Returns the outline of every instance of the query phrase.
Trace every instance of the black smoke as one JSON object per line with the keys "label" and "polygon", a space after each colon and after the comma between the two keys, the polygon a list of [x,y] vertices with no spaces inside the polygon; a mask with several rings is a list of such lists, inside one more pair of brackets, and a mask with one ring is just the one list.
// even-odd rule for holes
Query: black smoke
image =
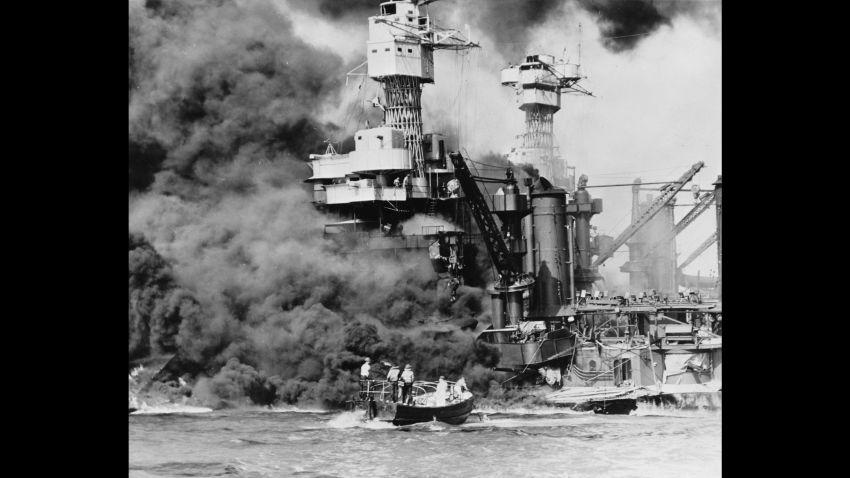
{"label": "black smoke", "polygon": [[148,355],[159,355],[177,352],[176,338],[181,323],[199,312],[199,305],[191,292],[179,286],[176,281],[171,267],[143,237],[130,233],[129,241],[129,359],[133,360]]}
{"label": "black smoke", "polygon": [[[457,10],[456,17],[470,22],[473,30],[490,37],[496,45],[486,45],[504,53],[506,58],[518,58],[525,53],[534,30],[547,21],[569,21],[578,8],[592,14],[600,28],[603,45],[610,51],[617,53],[632,50],[643,40],[663,26],[670,26],[675,18],[682,15],[712,24],[716,28],[722,4],[719,0],[493,0],[452,1],[444,0],[435,5],[436,17],[444,17],[453,9]],[[293,6],[335,21],[362,23],[365,18],[378,13],[379,1],[364,0],[348,1],[324,0],[319,1],[301,0],[289,0]],[[564,28],[571,28],[575,26],[565,24]]]}
{"label": "black smoke", "polygon": [[[662,26],[669,26],[674,12],[664,8],[663,5],[670,2],[656,2],[652,0],[579,0],[580,5],[597,19],[602,35],[602,41],[604,46],[611,51],[616,52],[631,50],[642,40]],[[681,2],[689,4],[700,2]]]}
{"label": "black smoke", "polygon": [[368,0],[289,0],[294,7],[307,11],[314,15],[325,17],[336,20],[343,19],[347,21],[354,21],[363,23],[366,18],[379,14],[381,1]]}
{"label": "black smoke", "polygon": [[[304,156],[320,147],[329,127],[315,118],[316,108],[325,101],[334,101],[344,78],[346,65],[336,54],[309,46],[294,35],[290,20],[269,1],[240,3],[233,1],[162,0],[130,5],[130,190],[146,190],[159,178],[160,189],[179,188],[171,192],[186,194],[177,184],[185,181],[209,185],[222,181],[220,164],[282,161],[282,151]],[[303,162],[293,162],[287,166],[294,178],[309,172]],[[239,183],[240,168],[231,168],[236,178]]]}

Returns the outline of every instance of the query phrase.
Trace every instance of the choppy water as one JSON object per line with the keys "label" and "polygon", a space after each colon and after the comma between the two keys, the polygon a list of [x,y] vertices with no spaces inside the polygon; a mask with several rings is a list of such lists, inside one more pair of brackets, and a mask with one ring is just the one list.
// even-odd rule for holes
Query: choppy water
{"label": "choppy water", "polygon": [[398,428],[387,423],[362,423],[354,413],[289,410],[207,411],[189,408],[185,414],[174,408],[129,415],[129,455],[130,477],[174,476],[311,477],[444,477],[448,476],[525,477],[717,477],[721,475],[721,413],[639,409],[634,416],[609,416],[564,412],[560,409],[495,411],[482,410],[459,427],[434,422]]}

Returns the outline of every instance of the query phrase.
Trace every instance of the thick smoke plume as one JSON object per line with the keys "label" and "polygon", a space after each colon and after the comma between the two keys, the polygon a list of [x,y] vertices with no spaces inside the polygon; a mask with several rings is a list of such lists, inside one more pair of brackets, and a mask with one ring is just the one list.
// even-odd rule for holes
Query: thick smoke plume
{"label": "thick smoke plume", "polygon": [[679,15],[686,15],[712,23],[719,14],[721,2],[709,0],[700,1],[660,0],[577,0],[581,7],[593,15],[599,23],[605,47],[612,51],[617,52],[633,49],[641,39],[654,32],[663,25],[671,26],[673,18]]}
{"label": "thick smoke plume", "polygon": [[149,355],[158,355],[176,352],[175,336],[182,321],[198,312],[198,303],[189,291],[177,285],[170,265],[157,253],[155,249],[140,236],[130,233],[129,240],[129,355],[130,360]]}
{"label": "thick smoke plume", "polygon": [[180,356],[201,366],[204,375],[212,379],[197,382],[197,398],[206,397],[206,404],[221,405],[208,397],[233,400],[237,389],[252,397],[273,397],[288,402],[314,402],[339,406],[357,385],[353,373],[367,355],[378,361],[411,362],[421,376],[471,374],[476,365],[496,363],[493,353],[484,345],[474,342],[472,334],[448,325],[438,334],[426,325],[451,316],[480,317],[482,312],[480,289],[460,288],[460,298],[452,304],[444,294],[438,296],[436,279],[424,254],[413,254],[395,259],[337,255],[332,244],[321,241],[321,217],[313,211],[306,194],[299,187],[280,187],[272,165],[258,165],[251,194],[220,192],[213,199],[197,200],[151,192],[135,197],[130,208],[130,229],[142,231],[172,261],[180,282],[194,290],[202,311],[182,317],[176,339]]}
{"label": "thick smoke plume", "polygon": [[[229,182],[229,189],[251,186],[241,166],[249,163],[278,160],[284,150],[300,156],[317,149],[325,136],[314,116],[321,103],[333,101],[343,78],[344,63],[338,56],[309,46],[293,35],[291,23],[268,2],[204,1],[194,0],[168,1],[132,2],[130,6],[130,189],[144,189],[157,180],[159,189],[187,193],[185,186],[173,184],[183,181],[199,185]],[[288,166],[293,181],[306,171],[303,163]]]}

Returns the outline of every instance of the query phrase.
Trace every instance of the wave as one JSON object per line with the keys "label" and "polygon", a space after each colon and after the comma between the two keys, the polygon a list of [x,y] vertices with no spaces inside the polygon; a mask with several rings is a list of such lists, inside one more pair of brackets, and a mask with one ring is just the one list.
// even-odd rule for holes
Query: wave
{"label": "wave", "polygon": [[701,417],[721,417],[721,409],[695,408],[686,408],[670,405],[657,405],[650,403],[646,403],[638,402],[638,408],[630,414],[636,416],[652,417],[653,416],[690,418]]}
{"label": "wave", "polygon": [[220,409],[225,411],[263,413],[297,413],[326,414],[333,413],[335,412],[319,408],[301,408],[297,406],[283,404],[272,406],[238,404],[237,404],[236,405]]}
{"label": "wave", "polygon": [[288,406],[283,405],[265,409],[265,411],[276,413],[303,413],[324,414],[333,413],[335,412],[323,409],[315,408],[311,408],[303,409],[296,406]]}
{"label": "wave", "polygon": [[187,405],[170,403],[152,406],[142,403],[141,407],[137,410],[129,414],[132,415],[163,414],[181,414],[185,413],[190,414],[213,412],[213,409],[207,407],[191,406]]}

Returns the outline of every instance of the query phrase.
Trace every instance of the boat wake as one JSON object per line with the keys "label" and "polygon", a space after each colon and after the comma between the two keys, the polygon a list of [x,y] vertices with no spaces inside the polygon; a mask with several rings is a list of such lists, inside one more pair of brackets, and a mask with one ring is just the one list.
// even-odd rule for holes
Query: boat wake
{"label": "boat wake", "polygon": [[338,429],[358,428],[375,429],[395,429],[396,427],[392,423],[376,420],[364,420],[364,412],[360,411],[351,411],[349,412],[343,412],[335,416],[327,422],[327,427]]}
{"label": "boat wake", "polygon": [[469,421],[460,426],[460,428],[467,431],[476,430],[486,430],[500,428],[510,429],[515,428],[562,427],[582,426],[588,423],[587,417],[559,417],[547,416],[534,419],[526,415],[527,416],[489,417],[482,421]]}
{"label": "boat wake", "polygon": [[331,411],[320,409],[303,409],[296,406],[276,406],[276,407],[264,409],[264,411],[275,413],[304,413],[325,414],[332,413]]}
{"label": "boat wake", "polygon": [[696,417],[713,417],[720,416],[721,412],[721,408],[716,408],[705,405],[692,406],[689,404],[684,406],[681,404],[657,404],[638,401],[638,408],[630,414],[637,416],[645,416],[649,417],[654,416],[691,418]]}
{"label": "boat wake", "polygon": [[511,407],[499,408],[488,408],[474,409],[471,414],[483,414],[488,416],[493,415],[578,415],[593,414],[592,410],[582,412],[563,407],[537,407],[531,408],[525,407],[509,408]]}

